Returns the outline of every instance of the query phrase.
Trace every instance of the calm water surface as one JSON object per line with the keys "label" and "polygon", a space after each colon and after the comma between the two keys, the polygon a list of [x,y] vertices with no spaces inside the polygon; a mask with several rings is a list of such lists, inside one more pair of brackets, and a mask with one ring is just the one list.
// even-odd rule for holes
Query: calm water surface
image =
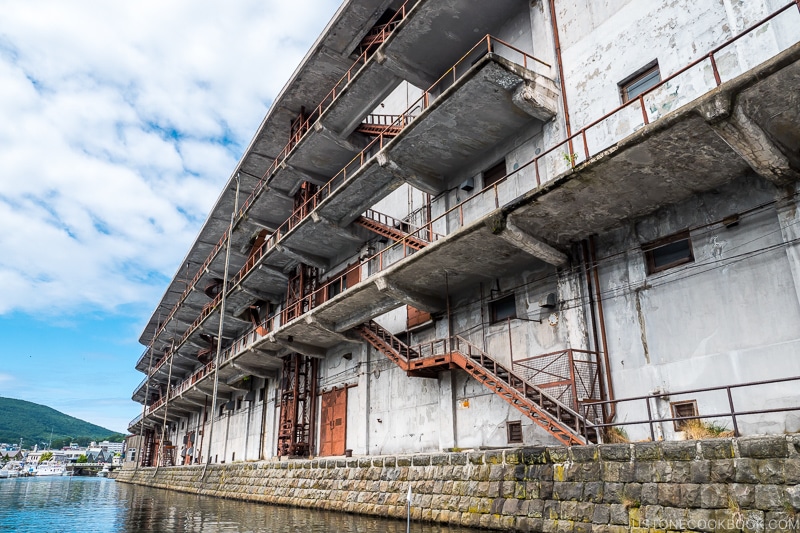
{"label": "calm water surface", "polygon": [[[407,530],[405,521],[370,518],[323,511],[313,511],[204,497],[120,483],[105,478],[77,477],[34,477],[0,480],[0,532],[39,533],[182,532],[286,532],[321,533],[338,532],[379,533],[403,533]],[[418,523],[411,523],[412,533],[478,533],[474,530]]]}

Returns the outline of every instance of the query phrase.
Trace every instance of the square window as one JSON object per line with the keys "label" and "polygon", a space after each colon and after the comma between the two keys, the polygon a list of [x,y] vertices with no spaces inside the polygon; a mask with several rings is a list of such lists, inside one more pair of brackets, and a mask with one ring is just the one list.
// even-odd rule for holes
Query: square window
{"label": "square window", "polygon": [[485,188],[490,186],[502,179],[506,174],[506,163],[504,158],[500,162],[484,171],[483,174],[483,187]]}
{"label": "square window", "polygon": [[507,422],[507,442],[511,444],[512,443],[522,443],[523,439],[522,426],[520,421]]}
{"label": "square window", "polygon": [[[671,402],[672,418],[693,417],[698,416],[698,412],[696,400],[687,400],[689,401]],[[675,431],[683,431],[690,420],[675,420],[674,425]]]}
{"label": "square window", "polygon": [[642,247],[645,254],[648,274],[652,274],[666,270],[684,264],[694,262],[690,233],[686,231],[665,238],[660,240],[645,244]]}
{"label": "square window", "polygon": [[494,323],[516,317],[516,303],[515,296],[513,293],[506,296],[489,302],[489,313],[491,318],[491,322]]}
{"label": "square window", "polygon": [[653,61],[618,84],[623,103],[635,99],[643,93],[661,82],[660,71],[657,61]]}

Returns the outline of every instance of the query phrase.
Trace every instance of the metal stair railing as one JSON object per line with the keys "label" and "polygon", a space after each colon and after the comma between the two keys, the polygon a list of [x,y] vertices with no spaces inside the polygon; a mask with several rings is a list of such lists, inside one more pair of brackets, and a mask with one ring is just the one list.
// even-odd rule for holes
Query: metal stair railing
{"label": "metal stair railing", "polygon": [[591,440],[597,440],[597,432],[591,428],[592,424],[577,412],[509,370],[479,348],[459,336],[409,347],[374,321],[370,321],[357,329],[364,339],[407,372],[424,367],[425,360],[436,358],[437,364],[454,364],[468,372],[471,376],[498,395],[560,441],[566,445],[579,445]]}

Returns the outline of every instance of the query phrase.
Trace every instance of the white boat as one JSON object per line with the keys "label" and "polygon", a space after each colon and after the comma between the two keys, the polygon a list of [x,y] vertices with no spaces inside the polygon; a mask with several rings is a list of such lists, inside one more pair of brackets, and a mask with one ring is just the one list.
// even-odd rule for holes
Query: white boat
{"label": "white boat", "polygon": [[5,469],[0,469],[0,479],[4,479],[9,477],[9,471]]}
{"label": "white boat", "polygon": [[98,477],[108,477],[110,470],[108,465],[105,465],[97,474]]}
{"label": "white boat", "polygon": [[60,463],[47,461],[39,464],[34,473],[35,476],[61,476],[65,471],[65,466]]}

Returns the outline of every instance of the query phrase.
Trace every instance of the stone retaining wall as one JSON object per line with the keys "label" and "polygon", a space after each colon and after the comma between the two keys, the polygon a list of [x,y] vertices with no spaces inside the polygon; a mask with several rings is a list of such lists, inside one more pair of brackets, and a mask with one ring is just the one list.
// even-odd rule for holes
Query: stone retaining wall
{"label": "stone retaining wall", "polygon": [[617,532],[658,530],[735,531],[775,531],[800,530],[800,436],[773,436],[769,437],[692,441],[601,445],[596,446],[523,448],[506,450],[394,456],[278,461],[209,465],[203,480],[204,466],[124,469],[116,475],[118,481],[193,493],[260,502],[404,518],[408,486],[413,487],[412,519],[504,530],[560,532]]}

